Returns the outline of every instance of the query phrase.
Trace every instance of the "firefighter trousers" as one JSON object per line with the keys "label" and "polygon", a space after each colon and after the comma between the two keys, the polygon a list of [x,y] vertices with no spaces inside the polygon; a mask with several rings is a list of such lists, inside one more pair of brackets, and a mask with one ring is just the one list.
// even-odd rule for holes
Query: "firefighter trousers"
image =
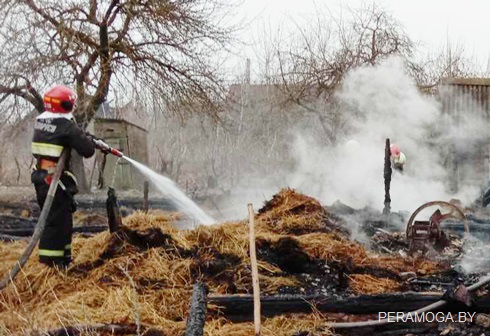
{"label": "firefighter trousers", "polygon": [[[71,246],[73,223],[73,213],[75,209],[73,196],[76,192],[76,184],[70,176],[63,174],[60,179],[67,190],[64,190],[58,185],[49,214],[48,215],[43,232],[40,238],[39,247],[39,261],[50,266],[61,266],[65,267],[69,265],[71,261]],[[36,191],[37,201],[41,209],[43,208],[48,192],[50,186],[46,181],[47,172],[44,170],[34,170],[31,177]]]}

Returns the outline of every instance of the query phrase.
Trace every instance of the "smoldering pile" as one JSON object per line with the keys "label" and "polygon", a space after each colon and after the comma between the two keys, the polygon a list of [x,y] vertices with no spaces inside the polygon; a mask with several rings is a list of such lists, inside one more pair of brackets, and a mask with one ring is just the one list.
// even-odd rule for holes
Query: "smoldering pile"
{"label": "smoldering pile", "polygon": [[[192,287],[197,280],[205,282],[211,294],[252,294],[252,280],[248,254],[248,222],[230,222],[208,227],[202,226],[194,230],[177,230],[171,225],[176,215],[155,211],[147,214],[137,212],[124,219],[124,229],[112,235],[105,231],[92,237],[75,237],[73,244],[75,258],[73,266],[66,271],[53,270],[38,263],[33,256],[12,285],[0,292],[0,329],[1,333],[24,334],[76,325],[113,324],[132,326],[144,325],[145,330],[164,335],[180,335],[184,333]],[[444,270],[446,266],[423,258],[402,258],[398,255],[382,255],[370,253],[360,244],[350,240],[348,230],[320,205],[319,201],[284,188],[261,208],[255,218],[258,262],[262,295],[288,293],[349,295],[403,291],[403,280],[400,276],[404,271],[427,275]],[[287,315],[264,319],[263,335],[312,335],[321,327],[325,335],[325,319],[319,314]],[[210,305],[205,330],[206,335],[247,335],[252,333],[252,323],[232,323],[221,314],[219,307]],[[5,274],[18,258],[25,246],[25,242],[0,243],[0,252],[4,261],[0,264],[0,274]]]}

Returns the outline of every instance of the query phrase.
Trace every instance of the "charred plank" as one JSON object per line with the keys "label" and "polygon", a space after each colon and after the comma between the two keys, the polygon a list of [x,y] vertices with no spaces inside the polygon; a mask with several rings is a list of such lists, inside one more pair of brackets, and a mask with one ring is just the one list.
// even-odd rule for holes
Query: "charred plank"
{"label": "charred plank", "polygon": [[[270,317],[287,313],[309,313],[315,310],[327,313],[368,314],[376,314],[381,311],[393,311],[395,306],[397,311],[412,311],[428,305],[442,298],[443,293],[422,293],[408,292],[374,295],[364,295],[352,297],[346,297],[315,295],[293,295],[265,296],[261,297],[262,315]],[[220,312],[229,319],[236,321],[251,321],[253,317],[253,295],[245,295],[209,295],[209,303],[218,306]],[[470,311],[481,312],[490,311],[490,298],[476,298]],[[446,305],[446,311],[467,311],[468,307],[454,303]]]}
{"label": "charred plank", "polygon": [[114,189],[109,186],[107,194],[106,207],[108,222],[109,229],[111,233],[115,232],[121,229],[123,224],[122,223],[122,218],[119,206],[117,197]]}
{"label": "charred plank", "polygon": [[189,316],[187,320],[185,336],[202,336],[206,318],[207,306],[207,289],[204,283],[199,282],[194,285],[190,307]]}

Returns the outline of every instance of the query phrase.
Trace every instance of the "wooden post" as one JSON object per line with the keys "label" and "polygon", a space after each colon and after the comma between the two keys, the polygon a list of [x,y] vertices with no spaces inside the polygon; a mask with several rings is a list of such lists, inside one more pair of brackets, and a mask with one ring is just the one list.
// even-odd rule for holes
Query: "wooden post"
{"label": "wooden post", "polygon": [[261,322],[261,310],[260,293],[259,278],[257,262],[256,249],[255,241],[254,222],[254,212],[252,204],[248,204],[249,220],[250,253],[252,276],[253,291],[254,301],[254,316],[255,336],[260,336]]}
{"label": "wooden post", "polygon": [[148,211],[148,199],[149,187],[149,183],[146,179],[146,181],[144,181],[144,191],[143,206],[143,210],[146,214]]}
{"label": "wooden post", "polygon": [[111,233],[118,231],[122,228],[122,218],[119,207],[119,206],[114,188],[108,187],[108,196],[106,202],[106,207],[108,219],[108,223],[109,229]]}
{"label": "wooden post", "polygon": [[204,332],[203,330],[205,324],[207,308],[207,289],[204,283],[199,282],[194,285],[193,290],[189,314],[186,325],[186,329],[185,336],[203,336]]}
{"label": "wooden post", "polygon": [[384,178],[385,192],[384,205],[383,214],[387,215],[390,214],[391,210],[390,186],[392,172],[391,163],[390,156],[391,158],[390,145],[390,139],[386,139],[385,149],[384,168]]}

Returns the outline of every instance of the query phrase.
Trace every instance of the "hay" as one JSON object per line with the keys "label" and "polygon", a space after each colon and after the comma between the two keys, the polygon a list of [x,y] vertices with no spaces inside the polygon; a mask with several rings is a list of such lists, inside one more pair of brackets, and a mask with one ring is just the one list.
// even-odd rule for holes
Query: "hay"
{"label": "hay", "polygon": [[[194,230],[176,230],[172,223],[179,218],[178,214],[151,211],[147,214],[138,211],[124,219],[125,229],[117,234],[101,233],[89,238],[76,236],[72,244],[75,258],[73,266],[67,271],[61,271],[43,266],[33,256],[11,286],[0,292],[0,334],[28,334],[34,330],[45,330],[74,325],[92,325],[98,323],[135,324],[137,315],[142,324],[156,328],[169,335],[183,335],[193,284],[203,279],[212,294],[252,293],[252,283],[249,256],[248,225],[246,221],[232,222],[211,226],[201,226]],[[304,279],[297,275],[305,270],[294,266],[317,261],[367,267],[378,267],[392,272],[413,271],[427,274],[440,270],[440,265],[421,259],[382,257],[368,253],[360,244],[348,240],[336,227],[329,214],[312,198],[284,189],[264,206],[256,217],[256,229],[259,260],[258,264],[262,294],[275,294],[283,288],[305,288]],[[290,335],[303,331],[316,335],[330,335],[319,329],[324,319],[314,314],[306,316],[287,315],[263,320],[263,335]],[[350,289],[358,294],[375,293],[398,290],[399,284],[392,279],[365,274],[352,274],[349,278]],[[210,316],[206,324],[206,335],[251,335],[254,326],[250,323],[232,323],[219,317],[217,307],[209,306]],[[4,275],[19,257],[27,242],[0,243],[1,258],[0,271]]]}
{"label": "hay", "polygon": [[205,249],[217,251],[222,254],[231,254],[246,258],[247,257],[248,243],[248,234],[249,230],[246,222],[229,222],[216,226],[209,227],[205,226],[199,226],[196,230],[185,231],[184,236],[186,243],[186,247],[197,246],[201,250]]}
{"label": "hay", "polygon": [[107,225],[107,217],[104,215],[100,214],[88,213],[84,211],[78,211],[74,213],[73,220],[74,226],[84,226]]}
{"label": "hay", "polygon": [[324,209],[318,201],[313,198],[298,193],[291,189],[287,188],[282,190],[277,194],[260,209],[257,216],[259,229],[273,232],[279,234],[301,234],[319,231],[335,231],[345,233],[345,229],[340,226],[332,219],[330,214]]}
{"label": "hay", "polygon": [[144,230],[150,228],[158,228],[162,230],[162,232],[169,233],[174,233],[178,230],[172,224],[182,218],[181,214],[174,212],[167,212],[159,210],[149,210],[149,212],[147,213],[141,211],[137,211],[128,216],[123,219],[123,224],[133,229],[138,230]]}
{"label": "hay", "polygon": [[396,281],[391,279],[385,278],[380,278],[367,274],[353,274],[348,276],[349,280],[349,286],[355,294],[377,294],[391,292],[397,292],[400,288],[400,284]]}
{"label": "hay", "polygon": [[[266,318],[262,319],[261,328],[261,335],[266,336],[301,335],[318,336],[325,336],[334,335],[331,331],[325,328],[325,320],[323,316],[319,314],[286,314],[281,316],[270,318]],[[220,318],[206,323],[204,331],[206,336],[221,336],[225,335],[242,336],[254,335],[254,326],[252,322],[244,323],[231,323],[225,319]]]}
{"label": "hay", "polygon": [[338,261],[340,262],[351,261],[357,264],[361,264],[368,256],[366,251],[363,246],[355,242],[352,242],[344,238],[334,234],[317,233],[313,233],[297,237],[304,251],[307,253],[313,258],[321,259],[331,261]]}
{"label": "hay", "polygon": [[419,257],[420,258],[407,257],[403,258],[399,256],[394,255],[390,256],[381,256],[373,255],[368,258],[362,261],[360,264],[367,266],[381,267],[392,272],[397,273],[404,272],[413,271],[421,275],[433,274],[445,269],[449,266],[445,264],[433,261]]}
{"label": "hay", "polygon": [[304,215],[309,216],[326,213],[319,202],[313,198],[297,193],[291,189],[287,188],[280,190],[279,194],[275,194],[271,200],[267,201],[263,207],[258,211],[259,215],[259,218],[264,217],[275,219],[280,219],[288,215]]}

